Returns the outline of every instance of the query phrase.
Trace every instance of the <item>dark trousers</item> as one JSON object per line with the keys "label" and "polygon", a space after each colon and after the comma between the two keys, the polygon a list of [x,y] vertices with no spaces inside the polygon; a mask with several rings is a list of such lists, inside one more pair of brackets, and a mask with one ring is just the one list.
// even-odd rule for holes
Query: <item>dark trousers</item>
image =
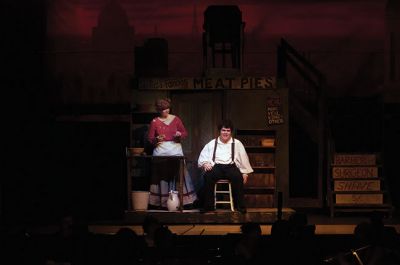
{"label": "dark trousers", "polygon": [[244,208],[245,206],[244,202],[243,187],[243,179],[242,174],[236,166],[237,165],[231,164],[229,165],[215,164],[212,170],[205,172],[204,177],[204,209],[214,209],[214,191],[215,183],[220,179],[226,179],[231,182],[234,204],[236,208]]}

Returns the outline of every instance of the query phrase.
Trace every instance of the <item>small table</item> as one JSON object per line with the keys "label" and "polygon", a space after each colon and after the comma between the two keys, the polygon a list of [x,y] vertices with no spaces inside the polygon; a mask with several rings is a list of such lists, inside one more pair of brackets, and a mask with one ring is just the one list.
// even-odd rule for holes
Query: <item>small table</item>
{"label": "small table", "polygon": [[179,211],[183,213],[183,193],[184,171],[184,166],[185,156],[163,156],[141,155],[133,155],[127,150],[126,154],[128,159],[128,164],[127,162],[128,170],[127,188],[128,192],[128,209],[132,211],[131,198],[131,186],[132,182],[130,170],[131,170],[131,160],[132,158],[136,158],[151,159],[151,160],[158,159],[169,159],[174,160],[179,159],[179,184],[178,189],[180,202]]}

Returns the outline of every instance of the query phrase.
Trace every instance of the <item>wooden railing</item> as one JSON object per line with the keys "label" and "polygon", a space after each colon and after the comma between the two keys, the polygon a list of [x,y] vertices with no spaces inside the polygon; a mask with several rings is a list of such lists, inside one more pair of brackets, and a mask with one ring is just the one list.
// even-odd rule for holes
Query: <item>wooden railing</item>
{"label": "wooden railing", "polygon": [[[328,142],[332,144],[332,139],[327,139],[330,135],[327,131],[328,127],[326,111],[326,78],[315,66],[294,48],[284,39],[281,39],[277,52],[277,77],[279,85],[289,87],[291,109],[296,113],[296,121],[317,145],[318,149],[318,205],[322,207],[323,184],[326,180],[326,175],[328,168]],[[308,90],[299,90],[295,88],[299,83],[289,84],[289,66],[295,71],[307,85]]]}

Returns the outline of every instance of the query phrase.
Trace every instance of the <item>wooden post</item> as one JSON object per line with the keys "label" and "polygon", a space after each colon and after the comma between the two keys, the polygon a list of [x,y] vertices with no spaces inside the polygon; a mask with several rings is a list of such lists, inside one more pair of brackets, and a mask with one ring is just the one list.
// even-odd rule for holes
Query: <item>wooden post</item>
{"label": "wooden post", "polygon": [[132,210],[132,202],[131,198],[132,194],[132,190],[131,185],[132,185],[131,166],[131,156],[127,147],[126,148],[127,166],[127,182],[126,180],[127,188],[127,210],[130,211]]}
{"label": "wooden post", "polygon": [[277,78],[280,79],[286,79],[287,76],[286,71],[286,48],[285,48],[283,40],[280,41],[282,42],[278,45],[277,52]]}
{"label": "wooden post", "polygon": [[322,180],[326,171],[326,168],[329,168],[327,158],[327,151],[326,144],[327,146],[326,129],[326,124],[327,126],[326,119],[326,82],[325,78],[320,74],[318,77],[319,90],[317,92],[318,97],[317,101],[318,107],[318,158],[319,156],[318,163],[318,198],[320,208],[323,205],[322,200]]}
{"label": "wooden post", "polygon": [[282,192],[278,192],[278,201],[277,205],[278,203],[277,215],[277,219],[280,220],[282,219],[282,211],[283,199]]}
{"label": "wooden post", "polygon": [[183,191],[184,173],[184,157],[179,157],[180,164],[179,169],[179,190],[180,204],[179,209],[182,213],[183,209]]}

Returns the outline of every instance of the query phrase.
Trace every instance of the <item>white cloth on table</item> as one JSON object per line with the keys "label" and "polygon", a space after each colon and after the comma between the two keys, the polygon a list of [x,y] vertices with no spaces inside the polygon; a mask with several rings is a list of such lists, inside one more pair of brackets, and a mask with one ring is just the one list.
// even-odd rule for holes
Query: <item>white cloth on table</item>
{"label": "white cloth on table", "polygon": [[[167,207],[168,194],[170,190],[176,190],[175,180],[171,179],[170,181],[161,180],[159,184],[152,184],[150,187],[150,193],[149,204],[157,206]],[[177,143],[173,141],[164,141],[157,145],[157,146],[153,151],[153,156],[183,156],[183,152],[181,143]],[[183,205],[192,204],[197,198],[191,178],[191,177],[186,167],[186,164],[184,164],[184,170],[183,201]],[[177,172],[177,177],[179,177],[179,172]]]}

